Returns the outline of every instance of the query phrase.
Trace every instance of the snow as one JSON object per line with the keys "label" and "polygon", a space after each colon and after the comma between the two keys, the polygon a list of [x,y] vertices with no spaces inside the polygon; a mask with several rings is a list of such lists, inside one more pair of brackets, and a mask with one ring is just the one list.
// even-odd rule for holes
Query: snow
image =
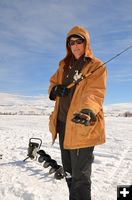
{"label": "snow", "polygon": [[[29,138],[34,137],[40,137],[43,141],[41,149],[45,150],[49,154],[55,159],[57,160],[58,164],[61,164],[60,152],[58,139],[52,147],[51,142],[51,135],[48,129],[48,122],[49,116],[54,104],[44,97],[37,97],[33,100],[28,98],[25,99],[20,97],[17,101],[18,97],[8,94],[1,94],[0,107],[0,111],[7,112],[9,111],[18,113],[14,115],[0,115],[0,154],[3,154],[2,158],[0,161],[0,200],[68,200],[68,190],[64,179],[60,180],[55,180],[52,175],[48,174],[50,168],[46,169],[42,167],[44,165],[30,159],[25,162],[22,160],[26,158]],[[92,170],[92,200],[117,200],[117,185],[127,185],[132,184],[132,133],[132,117],[123,117],[119,116],[120,113],[132,110],[132,103],[127,104],[122,104],[112,105],[105,107],[106,137],[106,143],[102,145],[96,146],[94,153],[95,157]],[[27,114],[21,114],[18,112],[22,109]],[[29,111],[34,110],[34,116]]]}

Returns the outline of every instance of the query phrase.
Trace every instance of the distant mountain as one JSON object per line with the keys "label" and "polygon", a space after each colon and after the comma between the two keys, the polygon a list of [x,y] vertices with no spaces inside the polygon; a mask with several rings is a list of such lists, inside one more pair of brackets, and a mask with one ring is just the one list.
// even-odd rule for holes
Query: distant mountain
{"label": "distant mountain", "polygon": [[53,106],[54,102],[49,100],[48,97],[49,96],[24,96],[16,95],[5,93],[0,93],[0,114],[6,114],[17,115],[15,114],[24,115],[49,115],[53,109]]}
{"label": "distant mountain", "polygon": [[[24,96],[16,95],[5,93],[0,93],[0,114],[22,115],[49,115],[53,109],[54,103],[54,102],[49,100],[48,96]],[[127,114],[128,114],[132,115],[132,103],[120,103],[118,104],[114,104],[106,106],[104,106],[105,116],[127,116]]]}
{"label": "distant mountain", "polygon": [[132,103],[120,103],[118,104],[114,104],[106,106],[105,105],[105,109],[104,109],[107,116],[121,116],[128,117],[132,116]]}

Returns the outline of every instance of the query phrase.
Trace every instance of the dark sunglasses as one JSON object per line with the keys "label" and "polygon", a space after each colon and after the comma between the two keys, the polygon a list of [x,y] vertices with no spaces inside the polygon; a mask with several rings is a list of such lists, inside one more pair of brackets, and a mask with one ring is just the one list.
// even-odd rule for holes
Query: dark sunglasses
{"label": "dark sunglasses", "polygon": [[74,40],[70,40],[69,42],[69,46],[72,46],[76,44],[82,44],[84,41],[84,39],[80,38],[81,39]]}

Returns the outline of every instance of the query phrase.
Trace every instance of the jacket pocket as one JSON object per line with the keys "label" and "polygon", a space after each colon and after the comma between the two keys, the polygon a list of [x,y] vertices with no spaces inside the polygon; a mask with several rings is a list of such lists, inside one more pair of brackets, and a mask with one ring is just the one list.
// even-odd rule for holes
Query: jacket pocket
{"label": "jacket pocket", "polygon": [[87,126],[80,124],[79,123],[78,130],[79,131],[77,131],[79,135],[83,137],[83,136],[86,137],[90,135],[93,131],[95,127],[95,125],[91,125]]}

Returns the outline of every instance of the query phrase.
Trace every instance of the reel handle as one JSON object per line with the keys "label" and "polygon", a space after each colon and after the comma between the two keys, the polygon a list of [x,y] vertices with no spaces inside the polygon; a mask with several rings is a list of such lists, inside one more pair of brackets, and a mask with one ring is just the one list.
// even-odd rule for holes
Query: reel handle
{"label": "reel handle", "polygon": [[39,138],[33,138],[33,137],[29,139],[29,143],[33,141],[31,140],[39,140],[40,141],[39,145],[39,149],[40,148],[42,144],[42,140]]}

